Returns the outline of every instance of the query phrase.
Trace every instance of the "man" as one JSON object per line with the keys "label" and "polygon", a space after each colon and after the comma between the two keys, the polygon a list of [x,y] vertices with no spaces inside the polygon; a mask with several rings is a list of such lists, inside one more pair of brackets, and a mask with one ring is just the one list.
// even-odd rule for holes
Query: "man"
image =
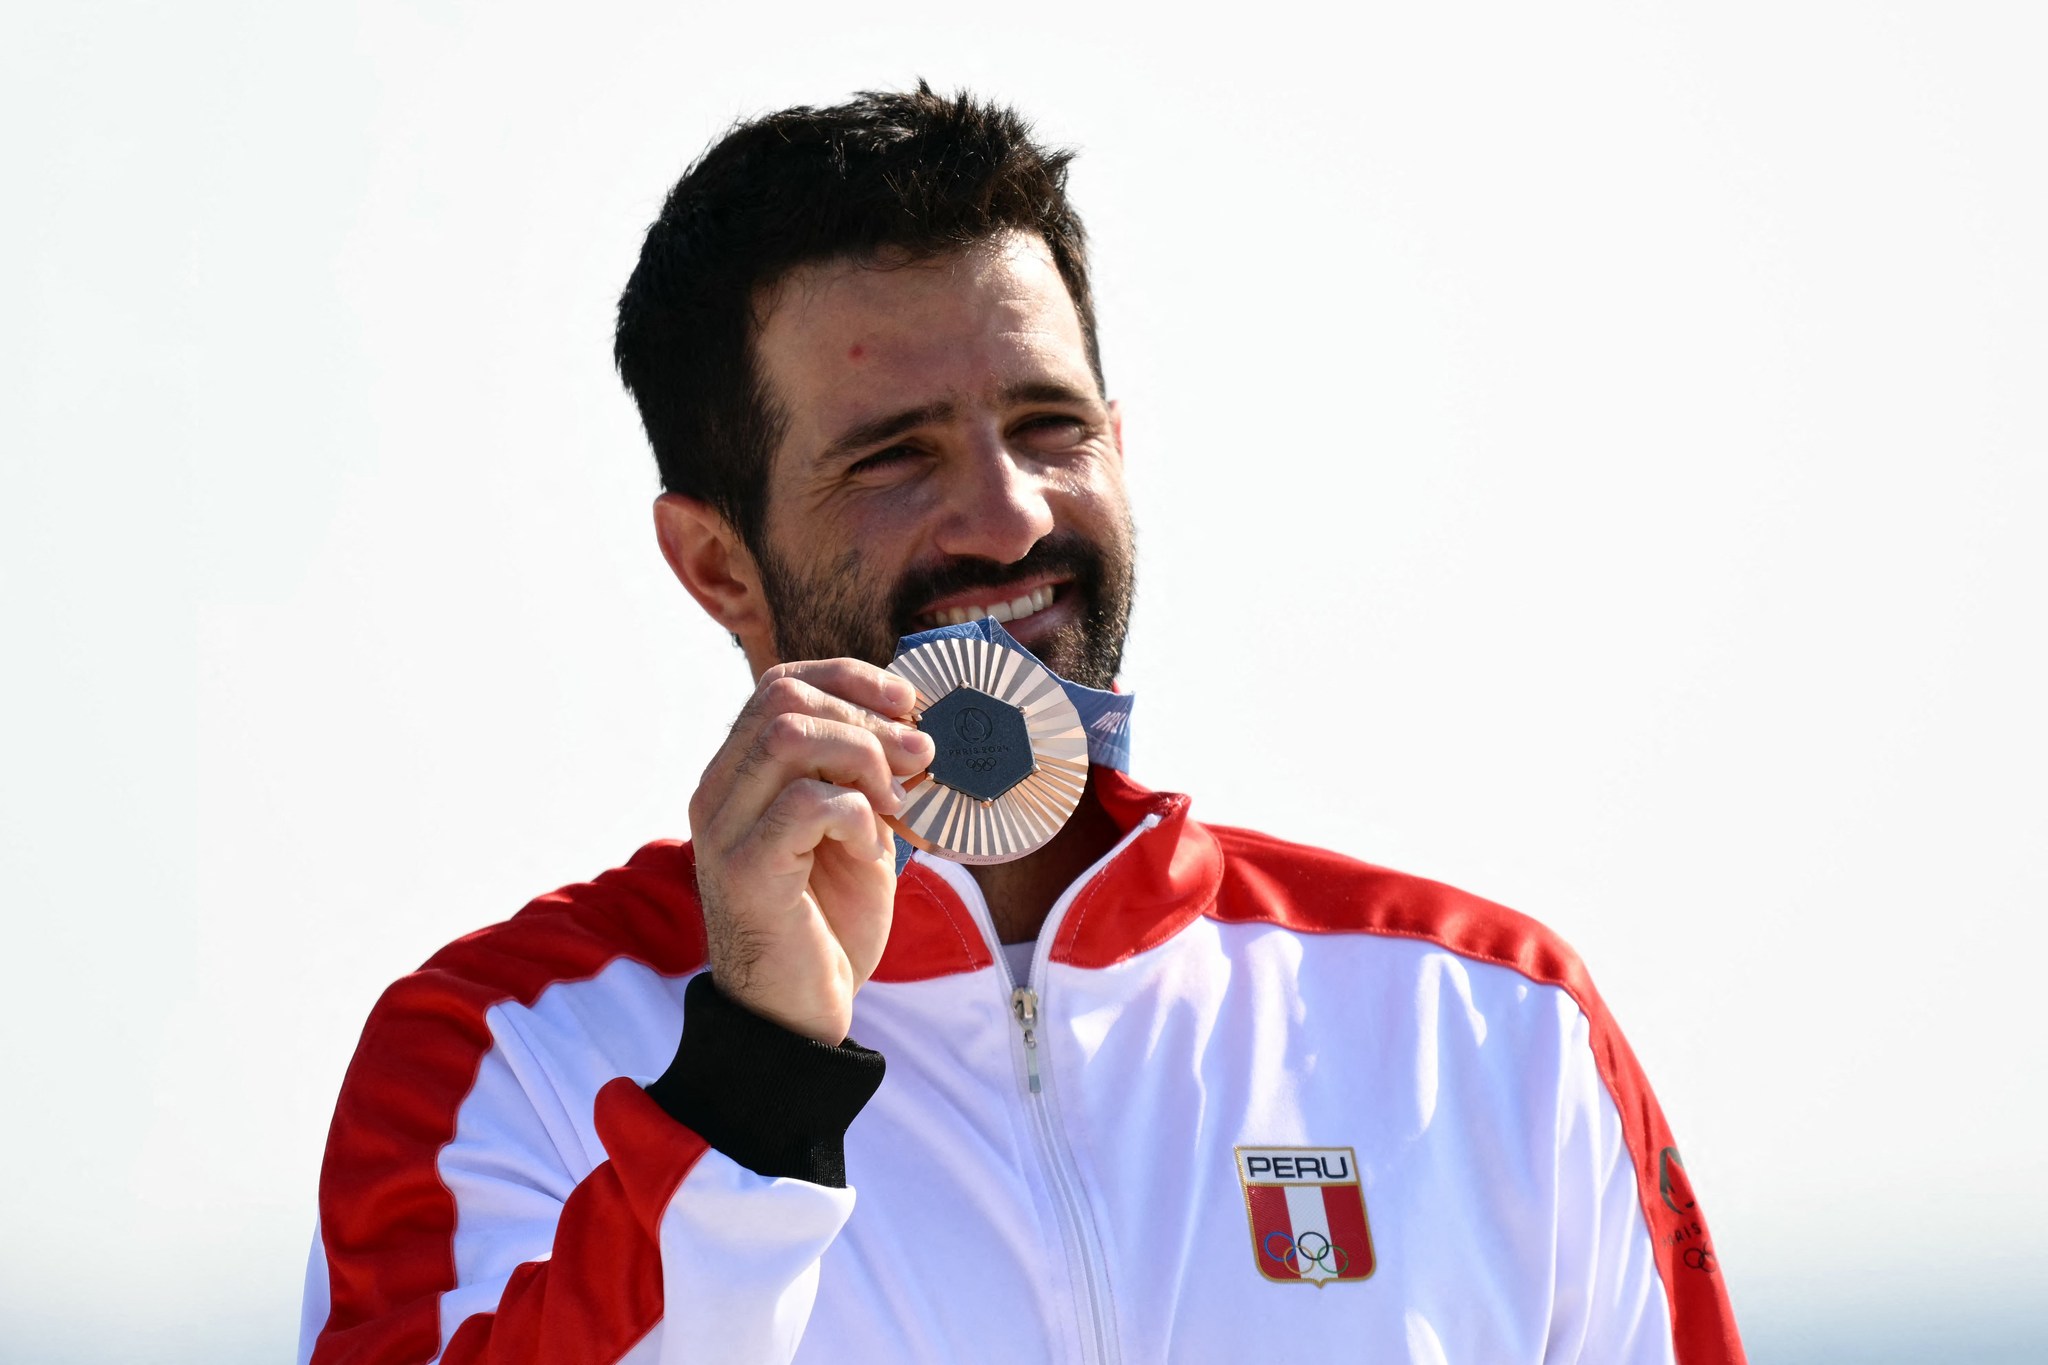
{"label": "man", "polygon": [[689,170],[664,205],[621,302],[617,354],[662,469],[658,541],[678,580],[743,650],[757,684],[690,800],[691,843],[664,843],[448,948],[379,1001],[342,1089],[326,1158],[302,1354],[314,1361],[1684,1361],[1741,1360],[1727,1298],[1675,1147],[1634,1059],[1571,952],[1532,921],[1447,888],[1254,834],[1198,824],[1185,797],[1145,791],[1100,750],[1077,812],[1043,849],[1006,864],[968,867],[922,852],[899,872],[888,817],[934,757],[906,682],[883,669],[904,636],[990,615],[1073,685],[1111,686],[1134,592],[1119,413],[1104,396],[1081,228],[1064,195],[1065,157],[1036,147],[1013,112],[921,88],[739,126]]}

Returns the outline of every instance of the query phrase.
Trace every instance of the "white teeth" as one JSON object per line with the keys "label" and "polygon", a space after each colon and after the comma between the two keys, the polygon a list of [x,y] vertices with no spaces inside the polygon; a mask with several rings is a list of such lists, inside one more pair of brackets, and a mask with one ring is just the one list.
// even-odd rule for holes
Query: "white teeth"
{"label": "white teeth", "polygon": [[1001,624],[1034,614],[1051,606],[1056,594],[1055,586],[1047,585],[1010,601],[991,605],[976,604],[932,612],[925,618],[936,626],[952,626],[991,617]]}

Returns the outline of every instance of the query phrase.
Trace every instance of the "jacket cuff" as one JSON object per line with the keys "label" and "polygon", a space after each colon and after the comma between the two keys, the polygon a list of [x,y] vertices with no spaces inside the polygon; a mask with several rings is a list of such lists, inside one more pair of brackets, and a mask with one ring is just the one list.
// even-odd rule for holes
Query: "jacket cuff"
{"label": "jacket cuff", "polygon": [[792,1177],[836,1189],[846,1186],[844,1133],[879,1087],[885,1070],[884,1056],[847,1040],[834,1048],[796,1034],[728,1000],[705,972],[692,979],[686,988],[684,1029],[675,1057],[663,1074],[644,1088],[661,1108],[734,1162],[765,1177]]}

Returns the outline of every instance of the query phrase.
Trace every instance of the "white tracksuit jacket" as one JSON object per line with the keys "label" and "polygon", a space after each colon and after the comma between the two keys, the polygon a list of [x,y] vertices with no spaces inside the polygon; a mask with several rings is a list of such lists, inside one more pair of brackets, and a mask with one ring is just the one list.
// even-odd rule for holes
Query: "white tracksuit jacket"
{"label": "white tracksuit jacket", "polygon": [[705,949],[688,845],[652,844],[623,868],[540,899],[509,921],[461,939],[389,990],[371,1015],[338,1102],[321,1179],[319,1232],[307,1280],[301,1362],[1202,1362],[1713,1363],[1744,1358],[1708,1237],[1656,1100],[1576,957],[1532,920],[1442,886],[1251,833],[1196,824],[1186,802],[1098,768],[1096,790],[1128,836],[1052,910],[1020,1003],[971,877],[921,854],[902,877],[887,955],[856,1003],[853,1037],[887,1059],[887,1077],[844,1133],[845,1186],[755,1174],[680,1122],[645,1087],[668,1069]]}

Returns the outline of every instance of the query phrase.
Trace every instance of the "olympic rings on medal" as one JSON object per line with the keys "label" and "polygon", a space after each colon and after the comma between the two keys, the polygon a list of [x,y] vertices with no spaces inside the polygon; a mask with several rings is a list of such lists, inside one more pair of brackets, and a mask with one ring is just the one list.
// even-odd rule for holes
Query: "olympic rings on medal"
{"label": "olympic rings on medal", "polygon": [[1345,1250],[1325,1236],[1312,1230],[1303,1233],[1299,1239],[1277,1230],[1268,1234],[1261,1248],[1264,1255],[1298,1276],[1310,1279],[1309,1267],[1319,1272],[1321,1278],[1341,1278],[1348,1266],[1350,1258]]}

